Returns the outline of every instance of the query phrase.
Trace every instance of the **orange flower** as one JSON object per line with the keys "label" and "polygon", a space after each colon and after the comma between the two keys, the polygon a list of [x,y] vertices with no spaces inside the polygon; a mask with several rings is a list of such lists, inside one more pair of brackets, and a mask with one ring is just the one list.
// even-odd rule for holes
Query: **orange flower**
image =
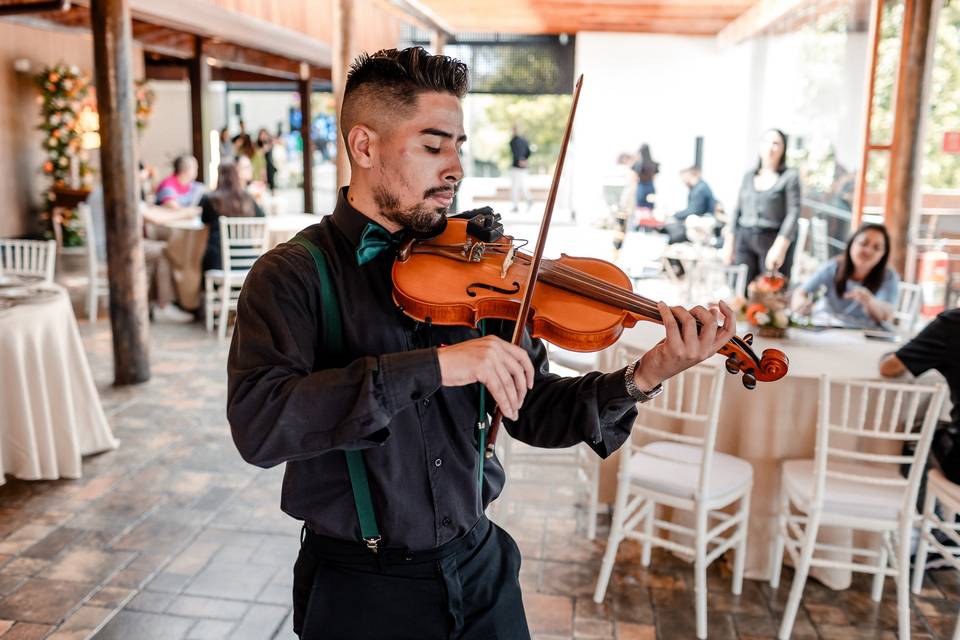
{"label": "orange flower", "polygon": [[762,304],[758,303],[749,304],[746,310],[746,317],[747,321],[751,324],[757,324],[755,318],[756,314],[761,313],[766,313],[767,311],[766,307]]}
{"label": "orange flower", "polygon": [[52,162],[48,161],[46,162],[45,162],[43,166],[43,170],[47,173],[51,173],[52,172],[54,167]]}

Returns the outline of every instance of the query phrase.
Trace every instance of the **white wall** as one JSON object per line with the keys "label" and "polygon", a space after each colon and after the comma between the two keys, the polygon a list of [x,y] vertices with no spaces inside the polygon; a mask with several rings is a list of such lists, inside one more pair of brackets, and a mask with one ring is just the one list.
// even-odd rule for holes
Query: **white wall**
{"label": "white wall", "polygon": [[752,44],[719,50],[713,38],[635,34],[581,33],[577,34],[576,71],[584,74],[584,84],[575,130],[575,148],[571,149],[570,167],[578,219],[589,220],[605,216],[600,186],[605,176],[610,174],[619,152],[635,152],[642,142],[648,143],[662,170],[656,181],[659,203],[669,212],[685,206],[687,190],[678,177],[679,170],[693,163],[695,138],[704,135],[703,175],[721,201],[731,204],[752,152],[745,148],[751,94],[749,82]]}

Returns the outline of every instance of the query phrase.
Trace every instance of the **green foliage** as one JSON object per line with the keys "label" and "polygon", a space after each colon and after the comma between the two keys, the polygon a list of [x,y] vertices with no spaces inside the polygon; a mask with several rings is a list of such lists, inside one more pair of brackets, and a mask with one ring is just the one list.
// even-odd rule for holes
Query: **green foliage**
{"label": "green foliage", "polygon": [[531,146],[532,152],[529,162],[530,171],[534,173],[545,173],[551,171],[557,159],[571,102],[571,95],[517,96],[513,94],[492,96],[485,113],[490,129],[477,138],[487,138],[491,144],[484,148],[476,148],[474,154],[478,160],[495,162],[503,172],[511,166],[511,156],[509,146],[512,125],[516,124]]}

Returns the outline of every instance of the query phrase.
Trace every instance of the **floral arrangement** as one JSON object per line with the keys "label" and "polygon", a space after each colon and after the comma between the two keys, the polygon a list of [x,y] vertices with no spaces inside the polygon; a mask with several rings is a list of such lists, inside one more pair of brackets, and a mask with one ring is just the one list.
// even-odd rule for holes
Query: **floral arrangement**
{"label": "floral arrangement", "polygon": [[88,176],[92,179],[93,172],[86,153],[81,146],[83,132],[80,126],[80,114],[86,104],[89,92],[89,78],[81,73],[75,65],[68,66],[62,63],[45,69],[33,78],[41,93],[38,100],[40,107],[40,121],[38,127],[45,135],[42,145],[48,156],[42,166],[44,174],[50,177],[54,186],[66,186],[68,179],[83,180]]}
{"label": "floral arrangement", "polygon": [[756,329],[761,337],[784,337],[790,324],[789,301],[785,287],[786,279],[779,273],[770,275],[761,275],[747,286],[748,299],[744,301],[739,301],[739,306],[747,322]]}
{"label": "floral arrangement", "polygon": [[[82,144],[84,131],[82,124],[82,112],[93,109],[89,95],[90,85],[89,77],[83,74],[77,66],[61,63],[45,68],[33,78],[40,91],[37,101],[40,107],[40,119],[38,127],[44,134],[42,145],[47,157],[42,165],[42,172],[52,180],[47,192],[45,215],[49,218],[51,213],[50,207],[56,189],[89,187],[92,183],[94,173]],[[73,212],[66,212],[62,221],[64,246],[76,246],[82,244],[80,234],[71,223]]]}
{"label": "floral arrangement", "polygon": [[153,113],[155,98],[155,93],[149,84],[147,80],[142,79],[135,82],[135,98],[136,104],[135,115],[136,125],[139,132],[146,128]]}

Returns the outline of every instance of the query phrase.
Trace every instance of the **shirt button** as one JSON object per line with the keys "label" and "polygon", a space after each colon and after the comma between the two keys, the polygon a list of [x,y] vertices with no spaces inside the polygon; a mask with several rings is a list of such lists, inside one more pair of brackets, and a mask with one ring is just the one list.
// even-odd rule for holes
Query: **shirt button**
{"label": "shirt button", "polygon": [[445,517],[440,521],[440,525],[443,527],[448,527],[451,525],[451,521],[449,517]]}
{"label": "shirt button", "polygon": [[423,407],[427,407],[429,406],[431,402],[430,398],[425,398],[422,402]]}
{"label": "shirt button", "polygon": [[440,467],[443,463],[442,459],[438,458],[434,461],[435,467]]}

